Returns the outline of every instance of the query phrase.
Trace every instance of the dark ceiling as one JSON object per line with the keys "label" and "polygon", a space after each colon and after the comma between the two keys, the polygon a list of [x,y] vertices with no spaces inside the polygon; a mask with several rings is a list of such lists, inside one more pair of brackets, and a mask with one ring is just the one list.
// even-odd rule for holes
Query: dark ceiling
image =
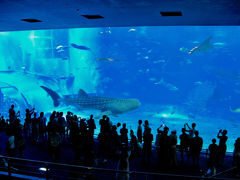
{"label": "dark ceiling", "polygon": [[130,26],[147,26],[186,25],[240,25],[240,0],[53,0],[0,0],[0,31],[20,30],[41,29],[71,28],[90,27],[99,27]]}

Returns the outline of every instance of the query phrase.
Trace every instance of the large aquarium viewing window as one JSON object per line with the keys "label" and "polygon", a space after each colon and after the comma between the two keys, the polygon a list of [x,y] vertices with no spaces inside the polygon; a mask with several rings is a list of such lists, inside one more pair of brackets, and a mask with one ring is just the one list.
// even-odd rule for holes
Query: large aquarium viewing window
{"label": "large aquarium viewing window", "polygon": [[100,117],[104,114],[108,115],[112,123],[126,123],[129,130],[133,128],[135,135],[139,120],[148,120],[155,140],[157,129],[162,124],[169,127],[170,131],[176,130],[178,138],[186,122],[190,127],[193,122],[197,124],[196,128],[204,141],[204,148],[208,147],[212,138],[216,138],[219,129],[228,129],[228,151],[233,151],[235,139],[239,136],[240,102],[240,55],[239,51],[240,27],[208,26],[188,26],[160,27],[118,27],[45,30],[10,32],[0,32],[0,113],[8,118],[8,110],[13,103],[16,110],[21,112],[21,121],[24,123],[25,109],[34,107],[39,114],[43,110],[47,115],[54,110],[64,112],[71,111],[82,117],[89,117],[90,114],[94,114],[97,126]]}

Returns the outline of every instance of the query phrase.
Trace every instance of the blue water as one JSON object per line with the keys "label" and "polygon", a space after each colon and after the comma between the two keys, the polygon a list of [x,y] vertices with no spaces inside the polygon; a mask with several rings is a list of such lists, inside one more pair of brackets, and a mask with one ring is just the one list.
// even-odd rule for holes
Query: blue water
{"label": "blue water", "polygon": [[[61,96],[77,94],[81,88],[91,96],[100,96],[124,99],[135,98],[141,102],[141,106],[137,109],[110,117],[113,124],[126,122],[129,129],[136,130],[138,119],[144,120],[148,119],[154,135],[156,134],[156,129],[162,124],[169,126],[170,130],[177,130],[179,136],[184,123],[197,123],[197,129],[204,140],[204,148],[208,147],[212,138],[216,137],[219,129],[228,129],[228,151],[233,151],[234,140],[238,137],[239,123],[239,114],[231,111],[240,107],[239,99],[240,95],[240,57],[239,50],[240,28],[236,27],[206,26],[202,27],[192,26],[181,27],[128,27],[49,30],[10,32],[0,32],[0,87],[1,91],[0,102],[0,111],[6,116],[10,104],[14,103],[17,110],[24,112],[25,108],[35,107],[38,112],[50,112],[54,110],[65,111],[70,110],[86,118],[90,113],[99,114],[102,112],[88,108],[82,109],[62,102],[59,107],[54,107],[52,98],[39,86],[44,86],[53,90]],[[80,48],[72,47],[71,43],[77,44]],[[189,53],[193,47],[197,47],[195,51]],[[204,43],[209,37],[209,43]]]}

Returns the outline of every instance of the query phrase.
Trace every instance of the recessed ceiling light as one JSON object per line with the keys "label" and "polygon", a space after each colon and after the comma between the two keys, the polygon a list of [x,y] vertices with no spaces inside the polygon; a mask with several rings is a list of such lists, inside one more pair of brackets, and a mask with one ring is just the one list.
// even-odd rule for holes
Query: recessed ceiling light
{"label": "recessed ceiling light", "polygon": [[41,20],[35,19],[21,19],[21,21],[23,21],[31,23],[42,22]]}
{"label": "recessed ceiling light", "polygon": [[100,19],[105,18],[103,16],[99,15],[81,15],[84,17],[88,19]]}
{"label": "recessed ceiling light", "polygon": [[161,12],[159,13],[163,16],[182,16],[182,12],[180,11],[166,11],[165,12]]}

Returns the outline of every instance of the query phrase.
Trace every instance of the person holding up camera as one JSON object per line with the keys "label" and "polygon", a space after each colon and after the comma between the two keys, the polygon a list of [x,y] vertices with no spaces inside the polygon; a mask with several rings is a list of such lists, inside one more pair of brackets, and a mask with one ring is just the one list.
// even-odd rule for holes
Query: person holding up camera
{"label": "person holding up camera", "polygon": [[227,147],[226,144],[228,137],[225,135],[227,134],[227,130],[224,130],[220,129],[218,133],[217,138],[219,138],[219,145],[218,158],[218,162],[221,166],[222,165],[224,164],[224,160],[226,152]]}
{"label": "person holding up camera", "polygon": [[32,124],[32,117],[31,117],[34,112],[35,109],[34,108],[30,110],[28,109],[26,109],[25,119],[24,128],[25,138],[27,139],[31,137],[31,130],[32,126],[31,128]]}

